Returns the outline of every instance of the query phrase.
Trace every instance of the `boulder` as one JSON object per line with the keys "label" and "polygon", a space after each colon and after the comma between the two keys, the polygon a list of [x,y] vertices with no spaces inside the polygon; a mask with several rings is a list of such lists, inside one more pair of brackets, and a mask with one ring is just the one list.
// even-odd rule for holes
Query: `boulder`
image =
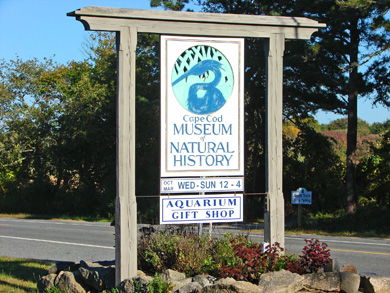
{"label": "boulder", "polygon": [[303,275],[303,285],[305,289],[311,290],[315,290],[333,292],[339,292],[340,290],[340,276],[338,272],[327,272],[325,273],[315,273],[311,274]]}
{"label": "boulder", "polygon": [[133,282],[134,282],[134,286],[135,288],[137,287],[143,292],[147,292],[149,283],[153,281],[153,278],[144,274],[143,275],[139,275],[136,277],[132,278]]}
{"label": "boulder", "polygon": [[205,286],[200,292],[205,293],[233,292],[246,293],[251,293],[262,292],[259,287],[251,283],[242,281],[237,281],[232,278],[226,278],[216,281],[214,284]]}
{"label": "boulder", "polygon": [[344,265],[341,270],[341,272],[351,273],[354,274],[358,274],[358,272],[356,266],[350,265]]}
{"label": "boulder", "polygon": [[53,288],[54,286],[55,278],[58,276],[55,274],[49,274],[40,278],[37,284],[37,288],[39,292],[44,292]]}
{"label": "boulder", "polygon": [[68,262],[62,261],[64,262],[57,262],[50,266],[48,270],[48,274],[57,274],[62,271],[74,271],[79,269],[80,265],[79,263],[72,262]]}
{"label": "boulder", "polygon": [[216,278],[212,276],[204,274],[202,275],[198,275],[192,278],[192,282],[197,282],[203,287],[211,284],[215,282],[216,280]]}
{"label": "boulder", "polygon": [[81,284],[77,282],[75,276],[73,272],[63,271],[61,271],[57,276],[55,280],[54,284],[58,289],[60,292],[75,293],[80,293],[88,291],[81,285]]}
{"label": "boulder", "polygon": [[96,271],[91,271],[82,267],[80,267],[79,270],[80,273],[85,282],[85,283],[99,291],[99,292],[106,288],[105,287],[105,286],[99,275],[100,274]]}
{"label": "boulder", "polygon": [[196,293],[201,292],[202,288],[203,289],[202,285],[197,282],[190,282],[186,284],[178,289],[173,288],[174,292],[177,293]]}
{"label": "boulder", "polygon": [[107,261],[103,262],[99,262],[93,263],[84,261],[80,261],[80,266],[79,271],[86,284],[94,288],[99,291],[108,288],[115,288],[115,267],[112,263]]}
{"label": "boulder", "polygon": [[360,276],[357,274],[345,272],[340,272],[340,287],[341,291],[347,292],[350,293],[357,293],[359,289],[360,285]]}
{"label": "boulder", "polygon": [[303,288],[303,283],[304,278],[300,275],[284,270],[279,271],[267,273],[260,276],[259,287],[261,292],[268,292],[289,293],[296,292]]}
{"label": "boulder", "polygon": [[131,279],[126,279],[122,281],[119,286],[119,292],[122,293],[133,293],[135,292],[134,281]]}
{"label": "boulder", "polygon": [[159,276],[162,280],[168,283],[171,282],[176,281],[180,281],[186,279],[186,277],[184,273],[181,273],[174,270],[168,269],[159,275]]}
{"label": "boulder", "polygon": [[364,289],[364,292],[371,293],[386,293],[390,292],[390,278],[378,277],[361,276],[361,288]]}
{"label": "boulder", "polygon": [[168,280],[167,284],[171,284],[171,287],[172,285],[174,291],[175,291],[188,284],[192,282],[192,278],[186,278],[179,281],[175,280]]}

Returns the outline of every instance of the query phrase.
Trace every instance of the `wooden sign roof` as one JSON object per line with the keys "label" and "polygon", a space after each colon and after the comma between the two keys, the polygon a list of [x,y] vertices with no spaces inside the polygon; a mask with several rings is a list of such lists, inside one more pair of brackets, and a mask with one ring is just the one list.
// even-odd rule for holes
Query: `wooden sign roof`
{"label": "wooden sign roof", "polygon": [[155,10],[146,10],[119,8],[88,6],[72,12],[68,13],[68,16],[72,16],[83,23],[86,30],[118,31],[123,27],[137,27],[137,31],[149,33],[182,35],[244,37],[253,37],[268,38],[270,34],[283,33],[286,39],[309,39],[312,33],[327,25],[304,17],[294,17],[232,14],[169,11]]}

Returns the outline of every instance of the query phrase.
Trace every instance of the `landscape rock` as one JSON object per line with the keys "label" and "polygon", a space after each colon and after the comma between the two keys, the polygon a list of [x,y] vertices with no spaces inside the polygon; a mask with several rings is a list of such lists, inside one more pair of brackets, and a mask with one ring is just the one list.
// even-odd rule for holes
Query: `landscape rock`
{"label": "landscape rock", "polygon": [[237,282],[234,278],[228,277],[227,278],[223,278],[218,280],[214,282],[214,284],[219,285],[230,285],[236,282]]}
{"label": "landscape rock", "polygon": [[251,283],[242,281],[237,281],[232,278],[225,278],[217,281],[214,284],[205,286],[200,292],[205,293],[229,292],[233,292],[246,293],[246,292],[251,293],[261,292],[259,289],[259,287]]}
{"label": "landscape rock", "polygon": [[179,289],[184,286],[192,282],[192,278],[186,278],[179,281],[175,280],[168,280],[167,283],[172,285],[174,291]]}
{"label": "landscape rock", "polygon": [[58,276],[55,274],[49,274],[40,278],[37,284],[37,288],[39,292],[44,292],[53,288],[55,279]]}
{"label": "landscape rock", "polygon": [[64,262],[57,262],[50,266],[48,270],[48,274],[57,274],[61,272],[62,271],[74,271],[79,269],[80,265],[79,263],[72,262],[68,262],[62,261]]}
{"label": "landscape rock", "polygon": [[115,288],[115,267],[111,261],[104,261],[92,263],[93,262],[80,261],[80,266],[79,271],[86,284],[94,288],[99,291],[108,288]]}
{"label": "landscape rock", "polygon": [[[245,293],[268,292],[278,293],[329,292],[343,292],[352,293],[360,291],[368,293],[390,293],[390,278],[360,276],[352,272],[357,268],[353,266],[344,266],[341,272],[314,273],[301,276],[284,270],[262,274],[258,285],[243,281],[237,281],[232,278],[224,278],[218,279],[205,273],[191,278],[186,278],[185,274],[169,269],[160,274],[161,280],[171,285],[172,292],[183,293],[199,293],[240,292]],[[55,286],[61,292],[73,293],[86,292],[107,292],[104,290],[114,288],[115,276],[114,261],[92,262],[81,261],[80,264],[72,263],[57,263],[50,268],[50,272],[58,272],[58,274],[50,273],[39,280],[37,284],[38,291],[42,292]],[[136,289],[146,291],[149,284],[155,279],[141,271],[137,271],[137,276],[131,279],[125,280],[119,285],[119,291],[123,293],[133,293]],[[69,271],[72,267],[75,271]]]}
{"label": "landscape rock", "polygon": [[267,292],[290,293],[296,292],[303,288],[303,282],[304,278],[302,276],[290,272],[285,270],[280,270],[282,271],[273,272],[261,275],[259,284],[260,292]]}
{"label": "landscape rock", "polygon": [[57,276],[54,284],[58,289],[60,292],[75,293],[80,293],[88,291],[84,289],[81,284],[76,281],[75,276],[73,272],[63,271],[61,271]]}
{"label": "landscape rock", "polygon": [[378,277],[374,277],[362,276],[361,279],[361,288],[364,289],[364,292],[371,293],[386,293],[390,292],[390,278]]}
{"label": "landscape rock", "polygon": [[345,272],[340,272],[340,287],[341,291],[347,292],[350,293],[357,293],[359,289],[360,285],[360,276],[357,274]]}
{"label": "landscape rock", "polygon": [[138,282],[139,285],[142,290],[145,290],[146,293],[149,283],[153,281],[153,278],[144,274],[143,275],[132,278],[135,285],[135,282]]}
{"label": "landscape rock", "polygon": [[103,281],[101,280],[97,271],[91,271],[86,269],[82,267],[80,267],[79,270],[80,273],[86,284],[87,284],[99,291],[102,291],[105,287]]}
{"label": "landscape rock", "polygon": [[188,283],[178,289],[175,290],[175,288],[173,289],[175,293],[196,293],[201,292],[202,288],[203,289],[202,285],[197,282],[191,282],[189,283]]}
{"label": "landscape rock", "polygon": [[131,279],[125,279],[120,283],[119,288],[120,293],[134,293],[135,289],[134,285],[134,281]]}
{"label": "landscape rock", "polygon": [[176,281],[180,281],[186,279],[186,277],[184,273],[181,273],[170,269],[166,269],[162,274],[161,272],[160,277],[163,281],[167,282]]}
{"label": "landscape rock", "polygon": [[350,265],[344,265],[341,270],[341,272],[345,272],[354,274],[358,274],[358,272],[356,266]]}
{"label": "landscape rock", "polygon": [[303,275],[304,281],[303,279],[303,284],[306,289],[312,290],[316,290],[328,292],[339,292],[340,290],[340,276],[338,272],[327,272],[325,273],[315,273],[311,274]]}
{"label": "landscape rock", "polygon": [[194,282],[198,282],[203,287],[213,283],[216,281],[216,278],[212,276],[208,275],[198,275],[192,278],[193,283]]}

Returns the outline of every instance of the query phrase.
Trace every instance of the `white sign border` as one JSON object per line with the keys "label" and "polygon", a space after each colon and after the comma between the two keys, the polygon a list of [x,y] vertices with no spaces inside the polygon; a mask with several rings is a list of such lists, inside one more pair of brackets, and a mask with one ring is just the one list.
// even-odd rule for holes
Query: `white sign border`
{"label": "white sign border", "polygon": [[[161,36],[161,122],[161,177],[166,177],[217,176],[244,176],[244,90],[244,38],[208,38],[196,37],[174,36]],[[238,96],[238,133],[237,137],[238,141],[238,169],[217,169],[209,170],[205,169],[195,170],[179,170],[175,171],[167,170],[167,116],[167,104],[166,99],[171,86],[167,84],[171,84],[170,75],[170,68],[167,68],[167,42],[171,40],[179,40],[186,42],[209,45],[210,42],[215,44],[220,43],[236,43],[239,47],[236,61],[238,64],[238,73],[235,77],[234,88],[235,86]]]}
{"label": "white sign border", "polygon": [[[238,194],[224,194],[202,195],[184,195],[164,196],[160,196],[160,225],[181,224],[211,223],[239,222],[243,222],[243,194],[242,193]],[[189,199],[197,200],[220,199],[222,198],[233,198],[238,199],[239,203],[238,213],[239,212],[238,217],[230,218],[216,219],[206,218],[190,219],[186,220],[178,219],[169,219],[169,217],[164,218],[165,212],[169,212],[164,207],[164,201],[169,200],[175,199],[191,200]],[[179,209],[183,212],[188,211],[209,211],[206,209],[199,209],[197,210],[193,209],[189,210]],[[228,210],[222,208],[217,208],[216,211],[221,211]]]}
{"label": "white sign border", "polygon": [[[191,178],[181,177],[179,178],[161,178],[160,183],[160,193],[163,194],[191,193],[216,192],[244,192],[244,177],[218,177],[196,178]],[[191,185],[192,182],[195,185],[193,189],[180,188],[179,182],[187,182]],[[241,183],[239,187],[237,187],[237,182]],[[204,188],[198,186],[203,184]],[[165,185],[168,189],[163,189]],[[214,181],[214,187],[212,182]],[[170,190],[169,187],[173,187]]]}

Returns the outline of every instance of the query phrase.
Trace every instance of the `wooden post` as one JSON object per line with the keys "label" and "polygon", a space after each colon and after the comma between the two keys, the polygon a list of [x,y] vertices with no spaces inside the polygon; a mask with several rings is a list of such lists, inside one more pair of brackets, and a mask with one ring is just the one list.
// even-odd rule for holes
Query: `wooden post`
{"label": "wooden post", "polygon": [[298,227],[301,227],[302,223],[302,205],[299,204],[298,207]]}
{"label": "wooden post", "polygon": [[283,167],[282,160],[282,116],[283,96],[282,92],[283,86],[283,62],[284,46],[285,38],[283,33],[271,34],[269,39],[265,39],[266,68],[267,76],[266,105],[266,142],[266,183],[267,201],[264,218],[265,216],[264,240],[272,245],[277,241],[283,248],[285,243],[284,236],[284,202],[282,190]]}
{"label": "wooden post", "polygon": [[136,60],[137,30],[133,27],[123,27],[117,34],[118,57],[117,100],[117,187],[115,221],[115,259],[116,271],[115,282],[117,286],[122,280],[136,276],[137,272],[137,211],[135,193],[135,78],[136,68],[135,64]]}

